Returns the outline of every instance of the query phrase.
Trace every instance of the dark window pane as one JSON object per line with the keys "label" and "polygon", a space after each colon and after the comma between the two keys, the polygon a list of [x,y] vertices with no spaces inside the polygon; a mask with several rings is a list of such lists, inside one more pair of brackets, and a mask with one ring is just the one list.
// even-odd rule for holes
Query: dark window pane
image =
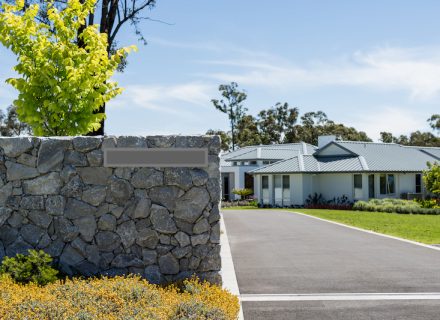
{"label": "dark window pane", "polygon": [[386,176],[385,174],[381,174],[380,177],[380,194],[386,194]]}
{"label": "dark window pane", "polygon": [[284,175],[283,178],[283,188],[285,189],[289,189],[290,187],[290,177],[288,175]]}
{"label": "dark window pane", "polygon": [[358,174],[355,174],[354,177],[354,188],[362,189],[362,175]]}
{"label": "dark window pane", "polygon": [[269,184],[268,180],[268,176],[262,176],[262,188],[264,189],[268,189],[268,184]]}
{"label": "dark window pane", "polygon": [[416,193],[421,193],[422,191],[422,182],[421,184],[422,179],[421,174],[416,174],[415,177],[415,189]]}
{"label": "dark window pane", "polygon": [[395,192],[395,179],[393,174],[390,174],[386,177],[388,177],[388,193],[390,194],[394,194]]}

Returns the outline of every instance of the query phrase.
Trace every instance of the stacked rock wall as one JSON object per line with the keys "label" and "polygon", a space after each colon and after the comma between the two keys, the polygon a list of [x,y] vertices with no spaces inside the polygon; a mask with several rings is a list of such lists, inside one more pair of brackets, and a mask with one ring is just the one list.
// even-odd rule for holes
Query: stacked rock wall
{"label": "stacked rock wall", "polygon": [[[13,256],[33,248],[48,252],[62,271],[68,274],[94,275],[103,274],[113,275],[131,273],[140,274],[156,284],[176,280],[195,274],[212,282],[220,282],[220,235],[219,218],[220,184],[219,161],[220,141],[218,137],[204,136],[157,136],[145,137],[127,136],[109,137],[76,137],[44,138],[30,137],[0,138],[0,260],[5,256]],[[112,168],[103,166],[103,149],[114,148],[207,148],[209,165],[205,168],[140,168],[124,167]]]}

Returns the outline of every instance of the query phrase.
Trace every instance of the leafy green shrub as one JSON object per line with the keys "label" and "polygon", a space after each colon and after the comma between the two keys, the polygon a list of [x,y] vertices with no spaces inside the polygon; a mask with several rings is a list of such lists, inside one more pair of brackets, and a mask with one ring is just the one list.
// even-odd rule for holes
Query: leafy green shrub
{"label": "leafy green shrub", "polygon": [[253,190],[251,189],[244,188],[242,189],[233,189],[232,192],[233,193],[240,196],[242,200],[249,196],[253,194]]}
{"label": "leafy green shrub", "polygon": [[14,257],[5,257],[0,268],[0,274],[8,274],[15,282],[24,284],[32,282],[41,285],[45,285],[53,282],[57,280],[58,271],[51,267],[52,259],[50,256],[43,251],[29,250],[29,255],[18,254]]}
{"label": "leafy green shrub", "polygon": [[426,200],[420,199],[414,199],[415,202],[419,204],[422,208],[436,208],[440,209],[440,200],[438,199],[424,199]]}

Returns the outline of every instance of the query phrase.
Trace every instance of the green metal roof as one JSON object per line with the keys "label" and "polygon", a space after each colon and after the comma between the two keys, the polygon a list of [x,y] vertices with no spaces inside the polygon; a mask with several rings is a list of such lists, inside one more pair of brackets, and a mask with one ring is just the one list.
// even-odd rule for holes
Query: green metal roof
{"label": "green metal roof", "polygon": [[232,166],[231,162],[238,161],[245,161],[268,160],[279,160],[283,159],[290,158],[299,154],[311,154],[316,151],[317,147],[303,142],[299,143],[283,144],[264,145],[252,146],[244,147],[234,151],[221,155],[221,166]]}
{"label": "green metal roof", "polygon": [[[439,161],[440,148],[407,147],[396,144],[357,142],[335,141],[323,147],[312,155],[300,155],[284,160],[250,171],[255,174],[272,173],[290,173],[301,172],[308,173],[355,172],[421,172],[427,168],[426,164],[428,161],[432,162]],[[330,147],[335,153],[339,147],[344,155],[332,156],[324,151]]]}

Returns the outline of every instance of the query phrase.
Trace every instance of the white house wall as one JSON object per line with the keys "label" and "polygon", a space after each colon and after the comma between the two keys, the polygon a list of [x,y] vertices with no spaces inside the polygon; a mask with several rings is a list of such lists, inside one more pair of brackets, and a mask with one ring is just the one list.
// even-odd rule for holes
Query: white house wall
{"label": "white house wall", "polygon": [[348,197],[349,201],[353,201],[353,174],[344,174],[321,174],[314,176],[315,181],[314,192],[321,194],[327,200],[331,200],[334,198],[340,197],[344,195]]}
{"label": "white house wall", "polygon": [[[238,166],[222,167],[221,169],[221,173],[233,173],[233,179],[234,180],[230,179],[230,184],[231,190],[234,189],[243,189],[245,185],[245,180],[244,176],[246,172],[248,172],[257,168],[259,166],[252,166],[248,165],[246,166]],[[232,194],[231,195],[231,199],[235,200],[239,200],[240,196]]]}
{"label": "white house wall", "polygon": [[409,173],[405,174],[399,174],[399,179],[398,177],[399,183],[399,187],[400,193],[414,193],[416,192],[415,187],[415,174],[413,173]]}

